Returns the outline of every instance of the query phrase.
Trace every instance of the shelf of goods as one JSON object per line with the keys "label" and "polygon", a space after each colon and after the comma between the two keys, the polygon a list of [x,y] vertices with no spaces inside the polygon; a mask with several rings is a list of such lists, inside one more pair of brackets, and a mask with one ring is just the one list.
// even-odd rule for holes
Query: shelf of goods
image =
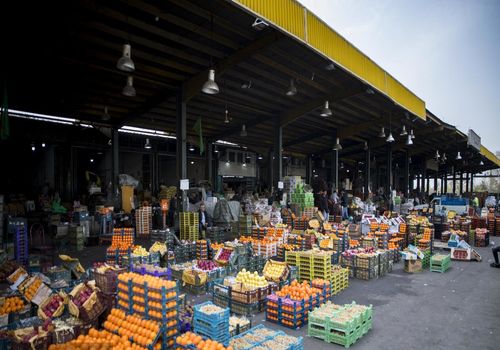
{"label": "shelf of goods", "polygon": [[211,243],[219,243],[224,242],[225,234],[225,229],[221,227],[214,226],[212,227],[208,227],[206,231],[206,238],[210,240]]}
{"label": "shelf of goods", "polygon": [[135,211],[136,231],[138,236],[147,236],[151,235],[152,227],[152,206],[143,206]]}
{"label": "shelf of goods", "polygon": [[229,344],[230,347],[235,350],[267,350],[271,349],[288,350],[304,350],[303,337],[295,337],[287,335],[284,331],[278,331],[268,328],[263,325],[259,325],[230,339]]}
{"label": "shelf of goods", "polygon": [[307,323],[308,317],[308,313],[320,305],[326,302],[331,296],[331,283],[328,281],[321,281],[317,280],[315,285],[322,288],[317,288],[311,285],[307,282],[298,283],[297,281],[292,281],[290,285],[285,286],[279,291],[274,294],[270,295],[266,298],[266,320],[275,323],[294,329],[302,327]]}
{"label": "shelf of goods", "polygon": [[244,315],[248,315],[263,311],[266,297],[278,290],[278,285],[273,282],[267,282],[263,276],[258,276],[257,274],[242,270],[235,278],[231,277],[227,277],[220,283],[214,283],[213,290],[213,302],[219,306],[231,308],[231,312]]}
{"label": "shelf of goods", "polygon": [[208,301],[201,304],[195,305],[194,308],[193,324],[195,332],[200,335],[223,344],[228,343],[230,337],[229,334],[229,320],[230,312],[229,308],[222,308]]}
{"label": "shelf of goods", "polygon": [[173,340],[178,331],[178,316],[179,294],[176,282],[164,280],[159,278],[147,275],[142,275],[132,272],[119,274],[118,280],[117,307],[126,312],[148,320],[159,322],[163,325],[161,335],[162,341],[167,343],[169,346],[173,344]]}
{"label": "shelf of goods", "polygon": [[308,336],[317,338],[329,343],[339,344],[347,348],[351,346],[369,331],[372,327],[372,306],[358,305],[354,303],[342,306],[331,303],[327,303],[312,311],[309,316]]}
{"label": "shelf of goods", "polygon": [[449,254],[445,255],[440,254],[438,255],[433,255],[430,259],[430,271],[434,272],[438,272],[442,273],[446,272],[449,268],[451,264],[451,257]]}
{"label": "shelf of goods", "polygon": [[179,216],[180,240],[197,241],[199,238],[199,217],[198,213],[194,212],[180,212]]}

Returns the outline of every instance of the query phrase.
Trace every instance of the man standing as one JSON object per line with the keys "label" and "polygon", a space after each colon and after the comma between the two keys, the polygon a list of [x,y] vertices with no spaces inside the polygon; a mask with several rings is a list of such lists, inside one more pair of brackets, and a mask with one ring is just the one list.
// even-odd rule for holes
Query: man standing
{"label": "man standing", "polygon": [[325,221],[328,221],[328,214],[329,216],[328,205],[327,192],[325,191],[321,191],[319,192],[318,207],[319,211],[321,212]]}
{"label": "man standing", "polygon": [[206,207],[204,203],[201,203],[200,206],[198,213],[199,215],[199,226],[200,236],[204,238],[205,237],[205,233],[207,228],[212,226],[212,220],[208,213],[206,211]]}
{"label": "man standing", "polygon": [[479,200],[476,194],[473,194],[473,198],[472,203],[474,210],[475,214],[479,216],[480,215],[479,206]]}
{"label": "man standing", "polygon": [[342,215],[343,220],[348,218],[348,196],[347,191],[343,190],[342,189],[341,196]]}

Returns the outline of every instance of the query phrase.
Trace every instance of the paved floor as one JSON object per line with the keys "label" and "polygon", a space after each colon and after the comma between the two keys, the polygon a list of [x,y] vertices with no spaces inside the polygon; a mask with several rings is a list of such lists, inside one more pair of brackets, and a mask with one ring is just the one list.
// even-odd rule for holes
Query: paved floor
{"label": "paved floor", "polygon": [[[443,349],[467,350],[472,349],[486,349],[491,350],[500,349],[500,269],[494,269],[489,266],[492,257],[490,248],[475,248],[483,257],[483,262],[462,262],[452,261],[451,269],[444,274],[427,272],[416,274],[406,274],[401,263],[396,264],[392,273],[377,280],[365,281],[354,279],[349,280],[349,288],[333,298],[334,302],[340,304],[355,301],[359,304],[372,304],[374,308],[373,315],[373,329],[356,343],[352,348],[357,350],[370,349]],[[304,337],[304,349],[340,349],[340,346],[326,343],[320,340],[306,337],[307,327],[297,330],[292,330],[264,321],[264,312],[253,317],[254,326],[261,323],[283,330],[291,335]],[[104,257],[104,247],[94,247],[78,253],[85,267],[93,261],[102,261]],[[187,298],[194,303],[209,297],[202,296],[198,298]],[[500,241],[500,237],[493,237],[493,241]]]}

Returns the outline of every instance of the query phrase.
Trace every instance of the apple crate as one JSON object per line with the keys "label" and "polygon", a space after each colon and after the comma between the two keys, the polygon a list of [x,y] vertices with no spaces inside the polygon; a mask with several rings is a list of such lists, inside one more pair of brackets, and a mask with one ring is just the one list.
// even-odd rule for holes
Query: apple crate
{"label": "apple crate", "polygon": [[40,318],[44,320],[60,317],[64,311],[65,305],[67,301],[67,295],[63,293],[58,294],[52,294],[48,297],[39,305],[37,313]]}
{"label": "apple crate", "polygon": [[109,269],[102,273],[98,272],[97,269],[94,272],[94,278],[97,286],[103,293],[108,294],[113,294],[117,292],[118,275],[122,273],[127,271],[127,268],[121,268],[117,269]]}

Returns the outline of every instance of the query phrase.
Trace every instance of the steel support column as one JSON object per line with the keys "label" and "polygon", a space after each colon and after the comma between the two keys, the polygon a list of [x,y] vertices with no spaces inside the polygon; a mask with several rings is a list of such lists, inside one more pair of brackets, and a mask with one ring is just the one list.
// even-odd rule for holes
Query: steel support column
{"label": "steel support column", "polygon": [[278,117],[275,122],[274,135],[274,153],[275,157],[274,164],[274,177],[272,186],[277,189],[278,182],[282,180],[282,158],[283,160],[282,153],[282,131],[283,127],[281,126]]}
{"label": "steel support column", "polygon": [[119,164],[119,136],[118,129],[113,128],[112,131],[111,141],[112,143],[112,181],[114,192],[115,194],[118,187]]}
{"label": "steel support column", "polygon": [[[176,100],[176,164],[177,186],[179,186],[181,179],[187,179],[187,157],[186,144],[187,122],[186,118],[187,110],[187,105],[181,90],[179,91]],[[183,211],[188,209],[186,207],[186,195],[183,190],[182,197],[182,206]]]}
{"label": "steel support column", "polygon": [[268,151],[268,157],[267,155],[268,161],[267,169],[268,169],[267,175],[268,187],[270,191],[273,187],[273,183],[274,175],[273,176],[274,170],[274,162],[273,157],[274,159],[274,154],[272,149],[271,147]]}
{"label": "steel support column", "polygon": [[469,191],[469,174],[470,173],[466,172],[465,181],[465,192],[468,193]]}
{"label": "steel support column", "polygon": [[474,190],[474,175],[472,172],[470,175],[470,192],[472,193]]}
{"label": "steel support column", "polygon": [[463,191],[463,173],[461,170],[460,175],[459,191],[459,195],[462,195]]}
{"label": "steel support column", "polygon": [[311,184],[312,182],[312,157],[309,153],[306,157],[306,182],[307,184]]}
{"label": "steel support column", "polygon": [[387,159],[386,186],[386,192],[389,198],[391,197],[392,185],[392,147],[391,143],[388,143],[386,147],[387,147]]}
{"label": "steel support column", "polygon": [[214,180],[213,173],[213,146],[212,142],[208,139],[206,154],[206,176],[208,180],[212,185],[212,189],[213,187],[213,178]]}
{"label": "steel support column", "polygon": [[[334,189],[338,191],[338,152],[340,152],[336,150],[332,150],[331,157],[330,177],[330,181],[332,182]],[[333,143],[333,145],[336,145],[337,131],[335,130],[332,135]]]}
{"label": "steel support column", "polygon": [[369,146],[365,152],[365,157],[364,178],[364,194],[365,200],[368,199],[370,191],[370,187],[371,169],[371,150]]}
{"label": "steel support column", "polygon": [[437,195],[438,189],[438,171],[436,171],[434,178],[434,193],[436,193]]}
{"label": "steel support column", "polygon": [[422,187],[422,193],[426,194],[426,185],[427,171],[425,161],[424,161],[423,165],[422,180],[422,184],[421,189]]}
{"label": "steel support column", "polygon": [[445,194],[448,193],[448,176],[447,171],[445,171],[444,180],[444,192]]}
{"label": "steel support column", "polygon": [[406,150],[404,158],[403,183],[403,192],[406,198],[409,198],[410,187],[410,183],[409,164],[409,154],[408,150]]}
{"label": "steel support column", "polygon": [[452,188],[453,194],[456,194],[456,175],[455,168],[453,165],[452,170]]}

